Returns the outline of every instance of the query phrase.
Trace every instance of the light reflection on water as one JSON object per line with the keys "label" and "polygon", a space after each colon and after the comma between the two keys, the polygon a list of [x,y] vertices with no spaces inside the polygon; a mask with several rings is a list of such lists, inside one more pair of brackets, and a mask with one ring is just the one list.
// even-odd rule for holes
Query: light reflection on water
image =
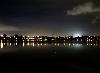
{"label": "light reflection on water", "polygon": [[83,46],[98,46],[100,44],[94,43],[89,43],[85,44],[77,43],[50,43],[52,44],[46,43],[35,43],[33,42],[29,43],[31,42],[24,43],[26,42],[20,43],[15,42],[17,43],[10,43],[6,42],[8,43],[3,43],[2,39],[0,43],[0,48],[2,48],[13,47],[11,46],[16,47],[20,46],[24,48],[25,47],[41,47],[39,48],[44,47],[68,47],[81,48]]}

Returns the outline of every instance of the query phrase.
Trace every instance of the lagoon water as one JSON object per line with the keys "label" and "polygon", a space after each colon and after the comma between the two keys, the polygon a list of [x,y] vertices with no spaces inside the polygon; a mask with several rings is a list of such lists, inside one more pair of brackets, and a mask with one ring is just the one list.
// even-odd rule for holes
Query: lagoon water
{"label": "lagoon water", "polygon": [[[53,43],[49,44],[45,43],[25,43],[27,44],[23,43],[22,44],[14,43],[1,43],[0,48],[0,60],[2,63],[4,67],[5,64],[7,68],[10,64],[10,66],[16,69],[16,67],[22,70],[23,70],[27,69],[25,70],[31,71],[31,70],[33,71],[32,67],[35,67],[37,69],[46,68],[52,72],[53,70],[57,71],[76,72],[95,72],[97,65],[99,65],[100,63],[99,56],[100,58],[100,46],[97,44],[89,44],[85,45],[76,43]],[[46,70],[41,69],[44,71]],[[37,71],[39,71],[38,69]]]}

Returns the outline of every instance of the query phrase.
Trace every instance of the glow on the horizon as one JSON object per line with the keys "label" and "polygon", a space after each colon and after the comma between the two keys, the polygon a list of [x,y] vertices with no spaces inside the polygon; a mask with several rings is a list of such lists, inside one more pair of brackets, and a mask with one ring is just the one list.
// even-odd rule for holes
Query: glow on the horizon
{"label": "glow on the horizon", "polygon": [[73,37],[81,37],[82,36],[81,33],[75,33],[74,32]]}

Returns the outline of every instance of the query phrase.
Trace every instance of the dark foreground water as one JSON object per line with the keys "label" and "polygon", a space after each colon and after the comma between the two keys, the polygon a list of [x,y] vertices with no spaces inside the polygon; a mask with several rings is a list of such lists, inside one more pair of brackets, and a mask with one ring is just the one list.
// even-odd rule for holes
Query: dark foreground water
{"label": "dark foreground water", "polygon": [[30,44],[32,45],[28,44],[23,46],[19,45],[13,45],[8,46],[4,44],[2,45],[1,43],[0,56],[0,65],[3,69],[3,71],[11,71],[15,72],[19,71],[26,72],[44,72],[48,73],[49,72],[62,72],[60,73],[67,72],[79,72],[84,73],[92,72],[96,73],[98,70],[100,73],[99,69],[100,61],[100,46],[90,44],[92,45],[90,46],[91,45],[74,44],[67,44],[63,43],[65,44]]}

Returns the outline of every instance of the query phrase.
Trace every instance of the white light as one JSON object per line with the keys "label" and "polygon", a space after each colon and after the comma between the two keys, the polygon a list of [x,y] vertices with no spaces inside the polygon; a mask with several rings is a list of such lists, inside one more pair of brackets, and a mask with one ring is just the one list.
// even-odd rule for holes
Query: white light
{"label": "white light", "polygon": [[3,43],[1,39],[1,48],[3,48]]}
{"label": "white light", "polygon": [[24,48],[25,44],[23,41],[23,46]]}
{"label": "white light", "polygon": [[64,42],[64,47],[66,45]]}
{"label": "white light", "polygon": [[79,48],[83,45],[81,44],[74,44],[73,46],[76,48]]}
{"label": "white light", "polygon": [[57,45],[59,46],[59,42]]}
{"label": "white light", "polygon": [[44,39],[44,41],[47,41],[47,39]]}
{"label": "white light", "polygon": [[41,47],[43,45],[41,42]]}
{"label": "white light", "polygon": [[89,40],[90,42],[90,39]]}
{"label": "white light", "polygon": [[57,45],[55,42],[55,47]]}
{"label": "white light", "polygon": [[3,37],[3,35],[0,36]]}
{"label": "white light", "polygon": [[81,33],[75,33],[74,32],[73,37],[81,37]]}
{"label": "white light", "polygon": [[10,45],[11,47],[11,42]]}
{"label": "white light", "polygon": [[29,42],[27,44],[29,47]]}
{"label": "white light", "polygon": [[17,46],[17,43],[16,44]]}
{"label": "white light", "polygon": [[35,46],[33,42],[33,48]]}
{"label": "white light", "polygon": [[44,44],[45,47],[47,44]]}
{"label": "white light", "polygon": [[5,43],[4,44],[5,46]]}
{"label": "white light", "polygon": [[40,46],[40,44],[37,45]]}
{"label": "white light", "polygon": [[71,45],[69,42],[69,47]]}
{"label": "white light", "polygon": [[30,37],[28,34],[27,37]]}

